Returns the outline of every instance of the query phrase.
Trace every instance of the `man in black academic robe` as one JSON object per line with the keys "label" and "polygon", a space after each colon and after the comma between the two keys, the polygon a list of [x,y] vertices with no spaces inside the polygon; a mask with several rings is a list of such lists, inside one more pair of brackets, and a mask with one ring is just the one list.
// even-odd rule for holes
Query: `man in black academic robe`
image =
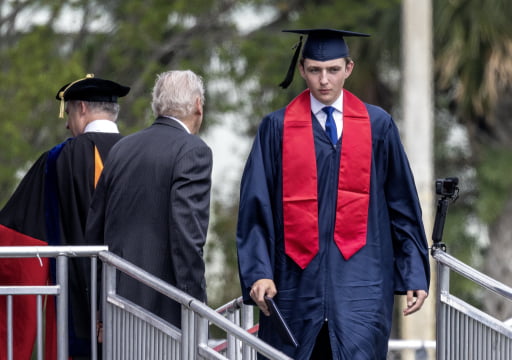
{"label": "man in black academic robe", "polygon": [[[88,76],[65,85],[58,92],[56,97],[61,103],[61,118],[65,110],[68,115],[67,126],[73,136],[41,155],[22,180],[15,192],[0,213],[0,245],[7,246],[38,245],[86,245],[84,238],[86,219],[93,192],[110,148],[121,138],[116,123],[119,110],[118,97],[124,96],[129,92],[129,88],[108,80]],[[90,352],[90,260],[77,258],[69,260],[69,350],[72,357],[88,356]],[[41,263],[36,259],[3,259],[0,265],[0,275],[2,285],[44,285],[55,280],[54,266],[43,258]],[[31,353],[35,335],[35,296],[15,296],[14,301],[14,358],[27,358]],[[46,352],[49,357],[55,351],[54,304],[50,296],[47,308]],[[0,329],[0,352],[4,352],[6,329],[4,325]],[[4,316],[5,306],[0,303],[0,316]]]}

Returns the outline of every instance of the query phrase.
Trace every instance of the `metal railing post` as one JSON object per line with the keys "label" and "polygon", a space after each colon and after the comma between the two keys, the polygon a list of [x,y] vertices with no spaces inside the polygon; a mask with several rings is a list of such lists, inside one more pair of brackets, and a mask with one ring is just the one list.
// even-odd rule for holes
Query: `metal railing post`
{"label": "metal railing post", "polygon": [[7,305],[6,303],[7,309],[7,358],[8,360],[12,360],[13,358],[13,299],[12,295],[8,295],[7,298]]}
{"label": "metal railing post", "polygon": [[[241,308],[241,325],[246,331],[254,326],[254,310],[252,306],[248,305],[246,305],[242,303]],[[247,344],[243,343],[242,346],[242,359],[250,359],[251,357],[251,349]]]}
{"label": "metal railing post", "polygon": [[436,315],[437,320],[436,323],[436,333],[437,331],[436,340],[436,359],[441,360],[445,359],[446,340],[447,336],[446,331],[446,326],[447,318],[445,309],[441,300],[442,294],[448,293],[449,289],[450,269],[442,263],[437,262],[437,284]]}
{"label": "metal railing post", "polygon": [[209,326],[207,318],[199,317],[197,323],[197,348],[202,347],[207,347],[208,345],[208,338]]}
{"label": "metal railing post", "polygon": [[42,295],[37,295],[37,301],[36,299],[37,305],[37,359],[39,360],[43,360],[43,325],[42,327],[43,321],[42,300]]}
{"label": "metal railing post", "polygon": [[108,306],[107,297],[111,294],[115,294],[116,284],[116,271],[114,267],[107,263],[103,263],[102,268],[103,291],[102,298],[102,311],[103,333],[102,359],[113,359],[113,355],[114,350],[112,346],[113,342],[113,316],[111,308]]}
{"label": "metal railing post", "polygon": [[57,270],[56,282],[60,289],[57,298],[57,352],[59,360],[67,360],[69,351],[68,334],[68,272],[67,274],[68,259],[67,255],[59,254],[56,259],[57,265]]}
{"label": "metal railing post", "polygon": [[[227,336],[227,357],[230,359],[236,359],[236,337],[229,333],[225,336]],[[227,315],[227,319],[231,322],[236,324],[234,311],[230,311]]]}
{"label": "metal railing post", "polygon": [[91,325],[90,333],[91,341],[91,356],[92,360],[97,360],[97,332],[96,332],[97,314],[97,257],[93,256],[90,261],[91,265],[91,274],[90,272],[91,282],[90,286],[91,290],[90,297]]}
{"label": "metal railing post", "polygon": [[190,358],[191,354],[189,353],[190,341],[190,331],[189,326],[191,313],[188,310],[185,305],[182,304],[181,309],[181,328],[182,332],[181,353],[181,359],[185,360]]}

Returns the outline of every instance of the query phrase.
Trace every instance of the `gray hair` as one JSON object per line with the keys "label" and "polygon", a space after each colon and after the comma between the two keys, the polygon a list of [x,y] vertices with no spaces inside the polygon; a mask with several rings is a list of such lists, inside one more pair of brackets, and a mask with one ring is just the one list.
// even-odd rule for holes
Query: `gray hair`
{"label": "gray hair", "polygon": [[[106,113],[111,115],[111,118],[108,120],[116,121],[120,110],[120,106],[118,103],[110,102],[83,101],[86,105],[88,109],[91,113]],[[70,103],[74,105],[81,100],[71,100]]]}
{"label": "gray hair", "polygon": [[202,78],[189,70],[183,71],[168,71],[157,75],[157,79],[152,92],[152,109],[155,116],[171,116],[180,119],[192,114],[195,108],[196,100],[199,97],[203,106],[205,99],[204,92],[205,94]]}

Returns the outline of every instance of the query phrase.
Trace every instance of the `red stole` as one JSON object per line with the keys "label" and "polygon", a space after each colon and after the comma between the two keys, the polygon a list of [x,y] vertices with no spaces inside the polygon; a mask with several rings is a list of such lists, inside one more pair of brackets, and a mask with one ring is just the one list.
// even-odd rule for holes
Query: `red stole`
{"label": "red stole", "polygon": [[[36,295],[18,295],[13,297],[13,359],[30,359],[35,343],[37,331]],[[0,263],[0,286],[41,286],[48,285],[49,271],[49,258],[1,258]],[[43,307],[45,303],[45,339],[45,359],[57,359],[57,353],[55,301],[54,296],[47,295],[43,300]],[[0,224],[0,246],[48,246],[46,242],[31,237]],[[0,296],[0,359],[4,359],[7,349],[6,304],[7,296]]]}
{"label": "red stole", "polygon": [[[310,94],[309,90],[305,90],[286,107],[284,119],[282,160],[283,164],[283,208],[285,251],[303,270],[318,252],[319,248],[317,179],[316,159],[311,113]],[[366,244],[372,150],[371,127],[367,110],[363,102],[344,89],[342,145],[339,170],[334,240],[346,261]]]}

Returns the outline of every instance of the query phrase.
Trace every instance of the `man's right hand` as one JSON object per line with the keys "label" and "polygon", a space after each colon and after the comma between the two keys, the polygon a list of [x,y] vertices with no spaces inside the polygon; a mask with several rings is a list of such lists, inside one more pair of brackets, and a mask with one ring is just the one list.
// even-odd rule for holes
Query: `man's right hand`
{"label": "man's right hand", "polygon": [[265,315],[268,316],[270,315],[268,308],[264,299],[265,296],[272,298],[276,295],[277,292],[275,284],[272,279],[260,279],[253,284],[251,288],[250,295],[253,300]]}

